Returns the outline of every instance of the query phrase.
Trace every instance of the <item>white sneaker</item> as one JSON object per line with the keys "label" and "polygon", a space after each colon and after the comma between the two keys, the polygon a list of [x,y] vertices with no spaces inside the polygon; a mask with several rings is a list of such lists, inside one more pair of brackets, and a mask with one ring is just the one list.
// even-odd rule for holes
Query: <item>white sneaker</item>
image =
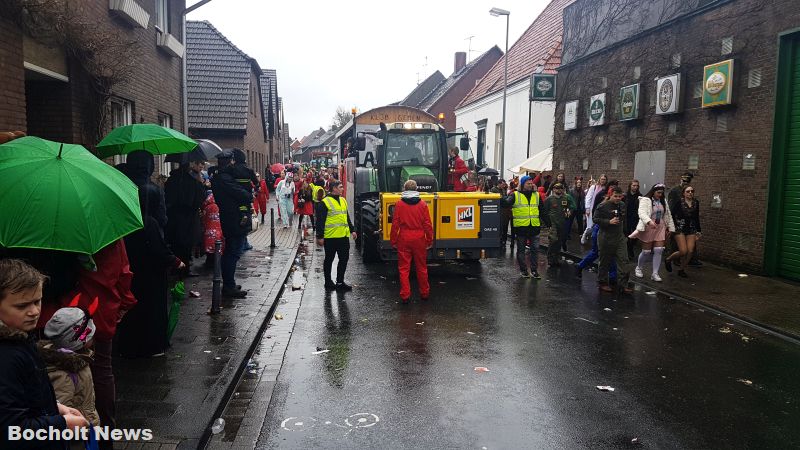
{"label": "white sneaker", "polygon": [[661,277],[660,277],[658,273],[653,273],[651,277],[652,280],[657,282],[661,282],[663,281]]}
{"label": "white sneaker", "polygon": [[635,266],[635,276],[638,278],[643,278],[643,272],[641,268],[637,266],[636,268]]}

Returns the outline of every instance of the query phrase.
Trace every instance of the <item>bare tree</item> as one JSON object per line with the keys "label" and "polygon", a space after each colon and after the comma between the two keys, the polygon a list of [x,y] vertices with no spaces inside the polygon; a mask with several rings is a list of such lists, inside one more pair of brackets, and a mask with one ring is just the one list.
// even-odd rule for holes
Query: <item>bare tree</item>
{"label": "bare tree", "polygon": [[342,106],[338,106],[336,110],[335,114],[332,119],[332,123],[329,130],[339,130],[349,122],[353,119],[353,114],[342,107]]}
{"label": "bare tree", "polygon": [[10,19],[26,34],[46,45],[64,48],[68,56],[75,61],[87,77],[90,84],[89,97],[83,112],[88,119],[84,123],[83,133],[87,142],[97,143],[106,132],[109,124],[109,98],[114,95],[114,87],[130,82],[141,53],[141,48],[138,41],[124,39],[110,26],[101,22],[92,21],[81,13],[80,2],[71,2],[67,0],[0,0],[0,14]]}

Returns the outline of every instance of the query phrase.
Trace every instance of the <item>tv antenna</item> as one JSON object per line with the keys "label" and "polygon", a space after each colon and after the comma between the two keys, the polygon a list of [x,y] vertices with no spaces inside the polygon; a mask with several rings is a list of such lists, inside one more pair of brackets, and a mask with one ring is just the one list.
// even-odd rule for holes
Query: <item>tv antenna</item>
{"label": "tv antenna", "polygon": [[466,38],[464,39],[469,41],[468,48],[467,58],[467,62],[471,61],[471,54],[473,51],[471,48],[472,39],[476,36],[473,35]]}

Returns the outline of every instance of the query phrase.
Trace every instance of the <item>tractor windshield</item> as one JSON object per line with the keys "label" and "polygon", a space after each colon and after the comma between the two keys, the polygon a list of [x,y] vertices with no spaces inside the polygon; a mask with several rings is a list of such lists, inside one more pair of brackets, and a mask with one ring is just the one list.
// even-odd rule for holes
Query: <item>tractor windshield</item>
{"label": "tractor windshield", "polygon": [[406,166],[438,166],[440,155],[438,136],[437,132],[423,133],[394,133],[390,132],[384,144],[386,163],[386,167],[390,168]]}

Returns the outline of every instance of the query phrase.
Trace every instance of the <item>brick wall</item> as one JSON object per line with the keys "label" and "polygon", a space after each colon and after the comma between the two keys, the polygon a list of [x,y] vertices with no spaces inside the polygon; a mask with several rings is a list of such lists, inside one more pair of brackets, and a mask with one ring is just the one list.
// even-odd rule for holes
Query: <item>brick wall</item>
{"label": "brick wall", "polygon": [[[113,94],[134,103],[134,122],[158,123],[158,113],[169,114],[172,118],[172,128],[183,131],[181,78],[182,74],[182,59],[172,56],[156,47],[158,32],[155,27],[155,0],[138,0],[139,5],[151,15],[148,29],[133,28],[121,19],[115,17],[109,10],[108,0],[92,0],[85,2],[81,2],[82,12],[90,20],[94,20],[102,24],[114,27],[120,40],[135,42],[139,47],[139,58],[134,66],[129,82],[113,87]],[[169,33],[176,37],[179,41],[183,42],[180,11],[185,8],[185,1],[175,0],[169,2],[170,8],[170,26]],[[80,102],[81,98],[76,96],[75,101]]]}
{"label": "brick wall", "polygon": [[[558,75],[559,100],[556,111],[554,143],[554,170],[562,160],[567,177],[606,174],[627,183],[632,177],[636,151],[667,150],[665,181],[669,186],[677,183],[681,173],[687,170],[690,154],[699,156],[699,164],[693,184],[702,206],[703,234],[701,252],[704,258],[733,266],[759,270],[763,268],[764,242],[774,109],[777,43],[777,34],[800,26],[800,12],[794,0],[737,0],[701,15],[686,19],[667,27],[563,68]],[[704,65],[730,59],[735,58],[733,99],[735,105],[719,108],[701,109],[701,100],[693,95],[694,87],[702,81]],[[680,72],[685,80],[683,92],[684,112],[673,116],[657,116],[651,103],[656,97],[654,77],[667,75]],[[641,82],[642,98],[640,120],[620,123],[616,118],[617,98],[620,87]],[[589,96],[606,92],[608,126],[588,127],[587,108]],[[579,99],[578,130],[564,131],[564,102]],[[751,69],[761,69],[761,86],[748,89],[748,74]],[[745,153],[756,155],[756,170],[742,170],[742,160]],[[722,38],[733,37],[733,54],[721,55]],[[722,209],[709,208],[713,193],[722,193]],[[672,68],[671,55],[681,53],[681,65]],[[611,159],[618,160],[618,170],[611,170]],[[589,170],[581,169],[584,158],[589,160]],[[640,76],[635,78],[634,67],[640,67]],[[728,127],[719,127],[725,121]]]}
{"label": "brick wall", "polygon": [[27,131],[25,107],[25,88],[23,62],[22,36],[16,26],[4,18],[0,17],[0,131],[12,131],[16,130]]}
{"label": "brick wall", "polygon": [[40,81],[28,80],[25,84],[27,112],[28,118],[28,134],[59,142],[73,142],[70,100],[72,95],[69,83],[58,81]]}

